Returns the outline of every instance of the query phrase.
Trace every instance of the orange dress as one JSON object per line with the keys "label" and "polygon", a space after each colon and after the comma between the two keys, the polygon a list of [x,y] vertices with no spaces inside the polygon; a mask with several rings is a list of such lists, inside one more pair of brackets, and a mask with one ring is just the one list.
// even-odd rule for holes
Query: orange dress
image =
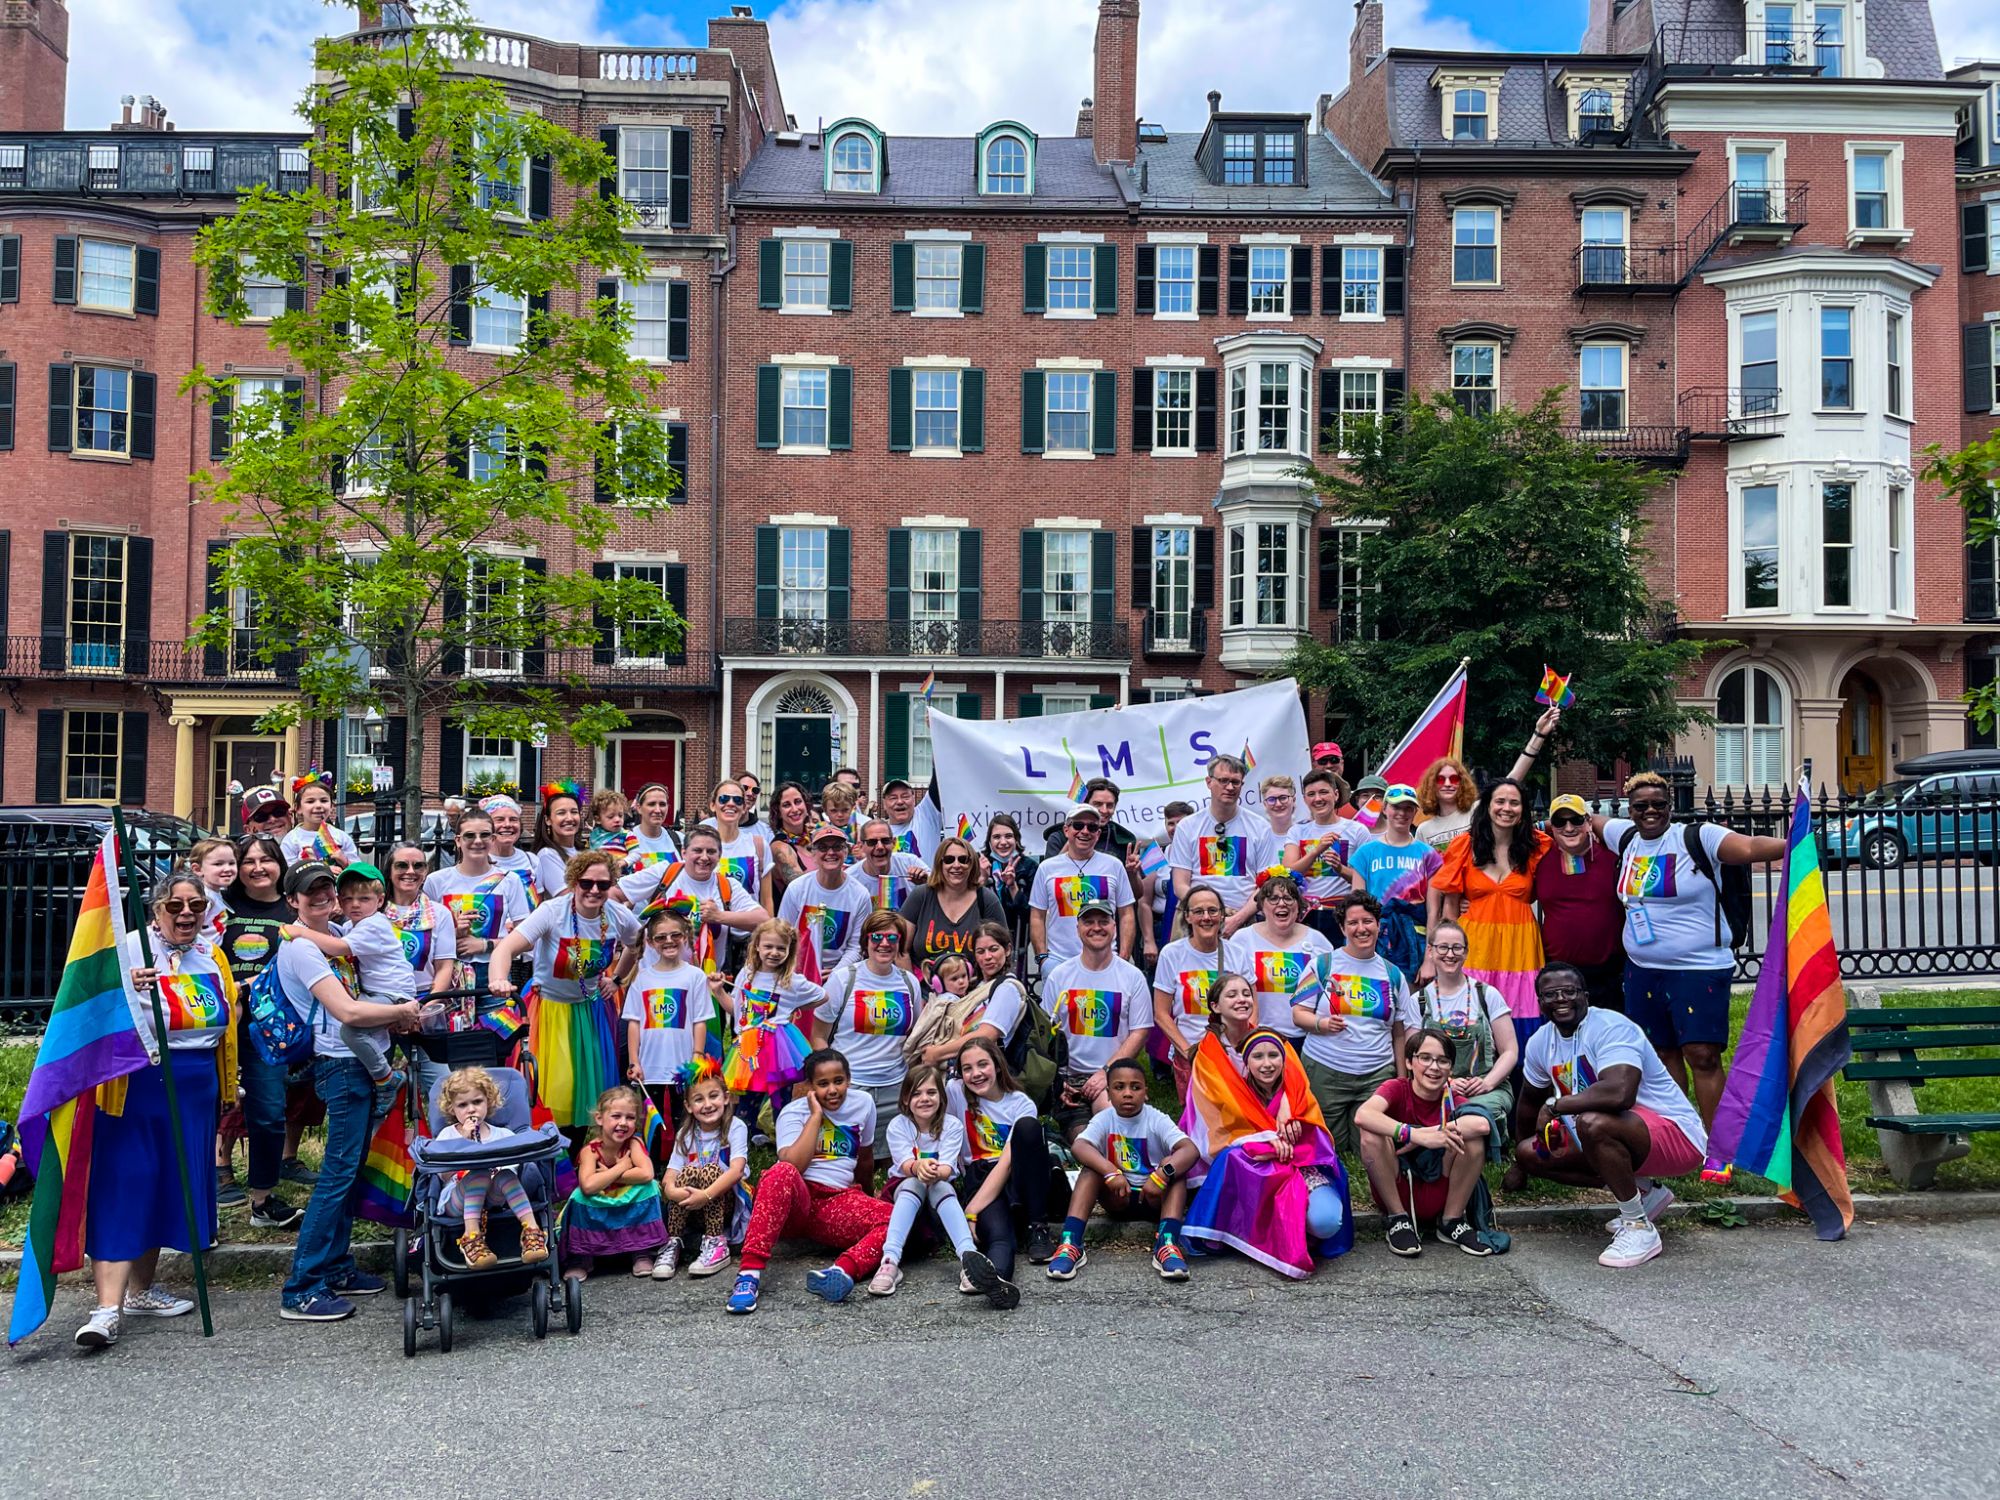
{"label": "orange dress", "polygon": [[1447,849],[1441,869],[1431,879],[1431,890],[1463,896],[1463,906],[1457,920],[1467,936],[1466,973],[1499,989],[1514,1017],[1529,1021],[1540,1017],[1534,982],[1545,960],[1541,932],[1531,901],[1536,868],[1552,846],[1548,834],[1536,830],[1534,851],[1525,867],[1513,870],[1505,879],[1497,883],[1473,863],[1470,832],[1457,836]]}

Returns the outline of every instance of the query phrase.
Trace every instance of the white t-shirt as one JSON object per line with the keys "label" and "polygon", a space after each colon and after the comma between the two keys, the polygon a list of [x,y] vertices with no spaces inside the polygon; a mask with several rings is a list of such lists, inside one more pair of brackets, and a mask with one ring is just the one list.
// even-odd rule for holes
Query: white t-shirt
{"label": "white t-shirt", "polygon": [[526,891],[519,879],[497,869],[475,876],[462,873],[455,865],[429,874],[424,881],[423,893],[455,913],[462,910],[471,916],[470,936],[493,942],[525,920],[531,910]]}
{"label": "white t-shirt", "polygon": [[663,863],[670,863],[680,859],[677,845],[672,835],[664,827],[659,835],[650,837],[635,826],[625,832],[621,846],[624,852],[624,869],[627,874]]}
{"label": "white t-shirt", "polygon": [[[1714,970],[1734,968],[1727,923],[1719,918],[1717,885],[1701,872],[1687,851],[1681,826],[1672,825],[1656,840],[1633,835],[1621,855],[1617,889],[1626,910],[1623,943],[1631,963],[1660,970]],[[1718,824],[1701,824],[1701,844],[1719,873],[1721,844],[1731,831]],[[1605,845],[1615,851],[1635,825],[1629,819],[1608,819],[1602,832]]]}
{"label": "white t-shirt", "polygon": [[1090,969],[1081,955],[1053,964],[1043,975],[1042,998],[1056,1028],[1068,1034],[1068,1073],[1089,1074],[1108,1064],[1127,1035],[1152,1026],[1151,992],[1142,973],[1128,962],[1113,955],[1103,969]]}
{"label": "white t-shirt", "polygon": [[[313,986],[328,977],[337,977],[352,997],[358,999],[359,979],[351,961],[341,960],[342,973],[336,970],[332,961],[312,942],[300,936],[281,941],[275,961],[279,984],[296,1014],[314,1027],[314,1051],[316,1056],[352,1058],[354,1054],[340,1039],[340,1023],[326,1007],[318,1005],[312,993]],[[366,1033],[383,1045],[389,1034],[385,1028]]]}
{"label": "white t-shirt", "polygon": [[372,1002],[397,1003],[415,998],[415,973],[409,963],[403,938],[385,912],[379,911],[348,927],[343,935],[350,948],[358,973],[362,992],[355,998]]}
{"label": "white t-shirt", "polygon": [[874,909],[874,890],[849,873],[838,887],[828,890],[814,872],[793,880],[785,889],[777,916],[799,931],[802,943],[812,941],[823,975],[860,958],[860,924]]}
{"label": "white t-shirt", "polygon": [[969,1031],[981,1025],[991,1026],[998,1031],[1003,1048],[1011,1042],[1026,1013],[1026,994],[1019,981],[1010,976],[1003,976],[994,986],[983,1007],[973,1013],[964,1030]]}
{"label": "white t-shirt", "polygon": [[1153,979],[1154,989],[1169,996],[1170,1012],[1183,1035],[1192,1043],[1197,1043],[1211,1025],[1213,992],[1221,974],[1232,973],[1252,977],[1250,954],[1237,938],[1223,939],[1217,953],[1201,954],[1188,938],[1180,938],[1168,943],[1160,952]]}
{"label": "white t-shirt", "polygon": [[1346,1022],[1344,1029],[1327,1036],[1307,1031],[1302,1048],[1304,1056],[1334,1071],[1360,1076],[1372,1074],[1393,1061],[1393,1022],[1400,1020],[1407,1030],[1422,1024],[1401,971],[1378,954],[1366,961],[1353,958],[1344,948],[1333,952],[1328,962],[1329,982],[1314,1009],[1314,1015],[1338,1015]]}
{"label": "white t-shirt", "polygon": [[341,863],[352,863],[359,858],[358,848],[350,835],[329,820],[317,834],[300,825],[289,830],[280,838],[280,846],[288,866],[310,859],[327,860],[321,836],[339,852]]}
{"label": "white t-shirt", "polygon": [[1334,839],[1303,871],[1304,893],[1309,901],[1323,902],[1347,893],[1351,882],[1331,870],[1334,863],[1348,864],[1356,850],[1372,837],[1371,831],[1356,821],[1336,817],[1332,823],[1323,825],[1310,821],[1297,822],[1288,834],[1283,853],[1286,859],[1297,858],[1316,841],[1330,834]]}
{"label": "white t-shirt", "polygon": [[741,1118],[731,1116],[723,1131],[710,1132],[694,1128],[689,1145],[684,1145],[681,1133],[677,1128],[667,1165],[668,1169],[678,1172],[694,1167],[707,1166],[725,1167],[748,1159],[749,1139],[747,1126]]}
{"label": "white t-shirt", "polygon": [[942,835],[939,808],[926,796],[919,796],[909,822],[903,825],[889,824],[896,837],[898,851],[912,855],[928,866],[938,847]]}
{"label": "white t-shirt", "polygon": [[907,1115],[898,1113],[888,1125],[886,1140],[890,1163],[889,1180],[893,1181],[902,1176],[901,1166],[912,1157],[946,1162],[953,1167],[955,1175],[966,1148],[963,1125],[947,1111],[943,1113],[939,1130],[932,1134],[920,1133]]}
{"label": "white t-shirt", "polygon": [[1035,1118],[1038,1112],[1032,1100],[1021,1091],[1010,1091],[996,1100],[985,1100],[969,1094],[960,1080],[952,1079],[946,1083],[946,1108],[961,1130],[964,1141],[964,1153],[959,1161],[962,1167],[972,1162],[997,1160],[1001,1156],[1015,1126],[1020,1120]]}
{"label": "white t-shirt", "polygon": [[1472,1025],[1474,1005],[1482,1006],[1491,1027],[1497,1030],[1512,1014],[1503,994],[1494,986],[1466,977],[1459,991],[1453,995],[1440,995],[1438,982],[1434,980],[1415,993],[1413,998],[1422,1024],[1432,1024],[1433,1016],[1452,1027],[1463,1028]]}
{"label": "white t-shirt", "polygon": [[539,906],[516,929],[532,946],[534,978],[543,998],[573,1004],[583,999],[587,988],[594,995],[596,980],[612,966],[617,947],[636,944],[640,927],[632,911],[607,900],[598,919],[583,919],[573,911],[574,897],[567,893]]}
{"label": "white t-shirt", "polygon": [[640,1022],[638,1061],[648,1084],[670,1083],[675,1072],[693,1059],[693,1028],[698,1024],[715,1022],[715,1007],[704,972],[697,967],[683,962],[669,970],[654,966],[649,952],[638,966],[626,990],[620,1019]]}
{"label": "white t-shirt", "polygon": [[1045,929],[1050,961],[1072,958],[1082,951],[1076,931],[1076,915],[1087,899],[1111,900],[1120,914],[1135,903],[1123,861],[1096,852],[1080,863],[1064,852],[1044,859],[1038,866],[1029,899],[1029,907],[1046,913]]}
{"label": "white t-shirt", "polygon": [[898,912],[915,885],[924,883],[929,878],[929,868],[920,858],[894,851],[889,858],[889,875],[882,877],[871,874],[859,860],[847,867],[848,878],[860,884],[870,897],[871,909]]}
{"label": "white t-shirt", "polygon": [[1102,1110],[1093,1115],[1080,1137],[1102,1152],[1134,1188],[1143,1186],[1147,1178],[1188,1137],[1170,1117],[1148,1103],[1135,1116],[1120,1115],[1115,1108]]}
{"label": "white t-shirt", "polygon": [[431,989],[439,965],[451,964],[457,957],[455,924],[449,911],[439,902],[420,895],[418,903],[408,908],[392,905],[385,910],[401,941],[405,960],[410,966],[417,991],[424,994]]}
{"label": "white t-shirt", "polygon": [[1442,854],[1457,836],[1469,830],[1472,812],[1454,809],[1439,814],[1418,824],[1414,830],[1416,838]]}
{"label": "white t-shirt", "polygon": [[873,1089],[901,1082],[908,1072],[902,1048],[917,1022],[927,997],[920,983],[907,971],[893,966],[888,975],[875,975],[865,963],[844,966],[827,979],[825,998],[816,1010],[817,1019],[832,1026],[828,1044],[845,1054],[853,1083]]}
{"label": "white t-shirt", "polygon": [[1275,863],[1278,845],[1262,812],[1242,808],[1217,832],[1218,825],[1207,803],[1180,820],[1169,853],[1169,870],[1190,872],[1191,881],[1209,885],[1220,894],[1231,914],[1254,894],[1256,873]]}
{"label": "white t-shirt", "polygon": [[795,973],[781,984],[773,972],[766,970],[752,971],[747,965],[738,974],[732,1000],[734,1024],[739,1030],[754,1026],[768,1026],[796,1019],[795,1011],[820,1005],[826,999],[826,991],[819,985]]}
{"label": "white t-shirt", "polygon": [[1297,925],[1283,948],[1251,927],[1240,929],[1233,940],[1243,954],[1247,972],[1257,992],[1258,1023],[1295,1039],[1303,1034],[1292,1016],[1293,999],[1315,960],[1333,953],[1332,945],[1313,928]]}
{"label": "white t-shirt", "polygon": [[[189,949],[177,955],[162,946],[157,932],[153,933],[151,965],[157,973],[162,1010],[169,1030],[166,1044],[170,1050],[218,1051],[233,1021],[216,948],[204,932]],[[128,969],[147,965],[139,931],[127,932],[123,946]],[[150,1000],[142,1006],[141,1037],[151,1036],[154,1029]]]}
{"label": "white t-shirt", "polygon": [[[769,861],[764,840],[752,831],[740,830],[736,837],[722,845],[718,870],[727,875],[733,886],[747,891],[754,899],[761,888],[761,878],[768,869]],[[717,828],[712,821],[704,826]]]}
{"label": "white t-shirt", "polygon": [[684,864],[670,885],[665,885],[664,878],[671,865],[655,865],[618,878],[618,886],[634,911],[646,909],[658,896],[666,903],[698,900],[703,904],[720,903],[727,912],[751,911],[759,908],[754,892],[746,891],[732,879],[729,883],[728,899],[724,902],[721,887],[721,866],[706,879],[697,878]]}
{"label": "white t-shirt", "polygon": [[566,873],[568,861],[578,850],[562,851],[552,845],[534,852],[536,880],[540,895],[545,898],[563,893],[567,887]]}
{"label": "white t-shirt", "polygon": [[1612,1066],[1633,1066],[1641,1072],[1636,1102],[1674,1122],[1697,1150],[1706,1150],[1707,1136],[1698,1111],[1667,1073],[1656,1052],[1637,1023],[1619,1013],[1592,1006],[1568,1038],[1550,1021],[1530,1036],[1521,1065],[1528,1083],[1567,1095],[1591,1086]]}
{"label": "white t-shirt", "polygon": [[[838,1110],[822,1118],[815,1153],[802,1174],[807,1182],[834,1189],[855,1187],[859,1152],[870,1147],[874,1138],[877,1112],[874,1101],[865,1089],[851,1087]],[[778,1116],[775,1126],[775,1142],[780,1153],[799,1139],[811,1112],[811,1100],[803,1097],[788,1104]]]}

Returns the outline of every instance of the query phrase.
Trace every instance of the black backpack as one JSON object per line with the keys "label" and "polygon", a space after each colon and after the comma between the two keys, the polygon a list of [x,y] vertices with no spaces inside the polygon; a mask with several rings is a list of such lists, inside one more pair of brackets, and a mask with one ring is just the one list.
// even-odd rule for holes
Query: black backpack
{"label": "black backpack", "polygon": [[[1733,951],[1745,947],[1750,937],[1753,908],[1752,886],[1748,866],[1725,864],[1718,868],[1711,859],[1700,836],[1700,824],[1681,824],[1682,841],[1686,852],[1700,873],[1717,889],[1715,913],[1716,941],[1721,944],[1725,922],[1729,946]],[[1626,831],[1617,848],[1620,860],[1638,832],[1636,826]]]}

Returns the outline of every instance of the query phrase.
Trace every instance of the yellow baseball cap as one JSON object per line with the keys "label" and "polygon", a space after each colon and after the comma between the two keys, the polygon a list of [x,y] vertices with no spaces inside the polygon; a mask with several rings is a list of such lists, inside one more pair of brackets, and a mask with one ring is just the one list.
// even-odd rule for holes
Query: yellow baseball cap
{"label": "yellow baseball cap", "polygon": [[1588,805],[1582,797],[1576,794],[1562,794],[1553,799],[1550,805],[1550,815],[1560,812],[1571,812],[1587,818],[1590,816]]}

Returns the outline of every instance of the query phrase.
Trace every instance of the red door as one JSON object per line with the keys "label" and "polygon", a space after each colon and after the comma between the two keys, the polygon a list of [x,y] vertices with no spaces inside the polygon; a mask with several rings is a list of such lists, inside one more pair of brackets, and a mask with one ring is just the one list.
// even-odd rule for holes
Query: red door
{"label": "red door", "polygon": [[672,739],[624,739],[618,741],[618,788],[630,799],[640,787],[656,781],[667,788],[670,796],[669,819],[678,817],[677,799],[679,784],[680,742]]}

